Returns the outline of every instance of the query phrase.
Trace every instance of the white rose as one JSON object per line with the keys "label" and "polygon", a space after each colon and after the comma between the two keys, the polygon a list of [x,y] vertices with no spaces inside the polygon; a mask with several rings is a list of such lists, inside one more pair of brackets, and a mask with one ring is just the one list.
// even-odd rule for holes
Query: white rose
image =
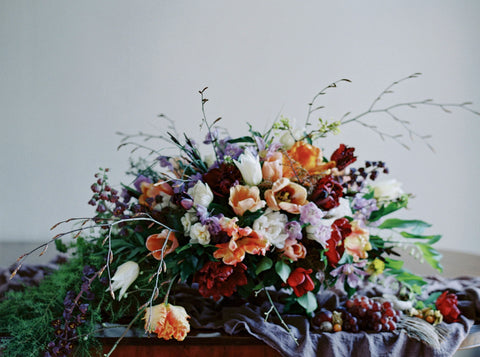
{"label": "white rose", "polygon": [[190,243],[198,243],[202,245],[205,245],[210,243],[210,233],[208,230],[207,226],[202,225],[201,223],[197,222],[191,227],[190,232]]}
{"label": "white rose", "polygon": [[184,216],[181,217],[181,222],[184,229],[184,233],[185,235],[189,235],[192,224],[198,221],[198,218],[195,213],[191,212],[187,212]]}
{"label": "white rose", "polygon": [[392,201],[397,199],[402,196],[404,192],[401,188],[402,184],[395,179],[392,179],[380,182],[373,185],[372,186],[374,190],[374,197],[379,201]]}
{"label": "white rose", "polygon": [[284,248],[285,241],[289,235],[285,228],[286,223],[288,222],[288,218],[286,215],[276,211],[272,211],[271,209],[267,209],[265,213],[253,222],[253,228],[256,232],[260,234],[271,244],[280,249]]}
{"label": "white rose", "polygon": [[258,155],[255,158],[249,150],[245,150],[243,154],[240,155],[239,160],[240,161],[234,160],[235,164],[240,171],[243,179],[247,185],[254,186],[258,185],[262,180],[262,171]]}
{"label": "white rose", "polygon": [[201,181],[197,181],[197,183],[192,187],[194,188],[189,189],[188,192],[192,197],[194,202],[194,206],[200,205],[206,207],[208,207],[213,200],[213,194],[208,184],[204,183]]}

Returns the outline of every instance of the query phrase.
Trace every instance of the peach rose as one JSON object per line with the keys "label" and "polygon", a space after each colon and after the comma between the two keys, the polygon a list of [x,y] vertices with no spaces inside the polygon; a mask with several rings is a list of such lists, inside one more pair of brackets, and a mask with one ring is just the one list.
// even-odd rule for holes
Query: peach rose
{"label": "peach rose", "polygon": [[352,221],[351,226],[352,232],[345,239],[343,243],[346,251],[353,257],[356,263],[359,259],[364,259],[368,257],[367,251],[371,250],[372,247],[369,241],[369,232],[365,229],[360,226],[358,221]]}
{"label": "peach rose", "polygon": [[290,213],[299,214],[299,207],[308,203],[307,199],[307,190],[302,186],[292,182],[287,178],[282,178],[274,182],[272,189],[265,191],[265,198],[268,206],[273,210],[277,211],[281,209]]}
{"label": "peach rose", "polygon": [[239,185],[235,186],[230,188],[230,193],[229,204],[233,209],[236,215],[241,216],[248,210],[249,211],[254,212],[264,207],[266,202],[260,199],[260,192],[257,186],[252,186],[254,187]]}
{"label": "peach rose", "polygon": [[322,151],[317,147],[302,141],[297,141],[286,153],[283,158],[283,177],[289,178],[301,175],[302,171],[306,171],[310,175],[314,175],[323,173],[329,169],[335,167],[335,162],[324,163],[323,160]]}
{"label": "peach rose", "polygon": [[282,251],[282,255],[287,257],[293,261],[298,261],[296,260],[301,259],[305,258],[307,252],[305,246],[293,238],[289,238],[285,241],[285,245]]}
{"label": "peach rose", "polygon": [[159,181],[155,183],[142,182],[140,187],[142,192],[139,198],[139,204],[149,207],[153,209],[160,204],[160,208],[167,206],[171,196],[174,194],[172,187],[167,183],[163,181]]}
{"label": "peach rose", "polygon": [[174,233],[168,229],[164,229],[160,234],[154,234],[149,236],[146,241],[146,246],[148,250],[152,252],[153,257],[158,260],[162,259],[167,255],[174,251],[179,245],[178,241]]}
{"label": "peach rose", "polygon": [[263,179],[267,181],[274,182],[283,176],[283,156],[280,152],[276,152],[272,155],[263,163],[262,170]]}
{"label": "peach rose", "polygon": [[190,330],[190,326],[187,320],[189,317],[184,308],[180,306],[162,303],[151,307],[146,308],[144,319],[145,323],[145,331],[157,333],[158,337],[167,340],[174,338],[179,341],[183,341]]}

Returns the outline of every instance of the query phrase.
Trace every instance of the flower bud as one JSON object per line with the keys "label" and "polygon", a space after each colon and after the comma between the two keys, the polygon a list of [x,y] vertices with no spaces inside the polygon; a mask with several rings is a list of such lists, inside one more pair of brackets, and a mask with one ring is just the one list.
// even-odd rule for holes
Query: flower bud
{"label": "flower bud", "polygon": [[208,207],[213,200],[213,194],[208,184],[201,181],[198,181],[189,192],[189,193],[192,197],[194,202],[194,206],[200,205],[208,208]]}
{"label": "flower bud", "polygon": [[395,200],[402,196],[404,193],[401,188],[402,184],[394,179],[376,183],[373,187],[374,191],[374,196],[377,200],[382,201],[388,201]]}

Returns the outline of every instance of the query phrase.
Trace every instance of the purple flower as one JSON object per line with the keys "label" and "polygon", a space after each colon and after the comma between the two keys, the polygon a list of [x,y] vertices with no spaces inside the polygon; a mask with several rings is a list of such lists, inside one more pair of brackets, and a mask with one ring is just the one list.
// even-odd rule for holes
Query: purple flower
{"label": "purple flower", "polygon": [[149,183],[153,183],[153,181],[149,178],[142,175],[139,175],[135,180],[133,184],[134,184],[134,186],[137,190],[137,191],[141,192],[141,184],[144,182]]}
{"label": "purple flower", "polygon": [[288,238],[293,239],[299,240],[302,239],[302,228],[300,223],[296,221],[291,221],[287,223],[286,222],[285,229],[288,234]]}
{"label": "purple flower", "polygon": [[300,222],[305,223],[313,225],[317,225],[321,224],[321,220],[325,214],[325,213],[321,211],[315,203],[311,202],[307,204],[300,207]]}
{"label": "purple flower", "polygon": [[355,215],[356,218],[363,221],[367,220],[370,217],[371,213],[378,210],[377,204],[377,200],[373,198],[371,199],[367,199],[363,198],[361,194],[357,194],[354,198],[352,205],[353,209],[356,210]]}
{"label": "purple flower", "polygon": [[355,263],[348,263],[344,264],[333,270],[330,274],[335,277],[338,277],[335,284],[335,288],[341,291],[345,291],[344,288],[345,280],[350,287],[355,288],[360,284],[362,280],[361,277],[367,276],[369,274],[362,270],[366,264],[366,260]]}
{"label": "purple flower", "polygon": [[243,149],[239,146],[235,144],[232,144],[228,143],[225,148],[222,155],[220,155],[220,159],[224,159],[226,155],[227,156],[228,156],[235,160],[239,158],[239,156],[243,153]]}
{"label": "purple flower", "polygon": [[284,145],[279,142],[275,142],[269,145],[265,158],[267,159],[280,149],[280,148]]}
{"label": "purple flower", "polygon": [[205,138],[203,142],[205,144],[210,144],[218,139],[219,133],[218,135],[218,130],[217,128],[213,128],[213,130],[209,131]]}
{"label": "purple flower", "polygon": [[166,168],[167,168],[171,171],[173,171],[173,165],[170,163],[169,158],[168,156],[160,156],[156,159],[159,161],[161,167]]}

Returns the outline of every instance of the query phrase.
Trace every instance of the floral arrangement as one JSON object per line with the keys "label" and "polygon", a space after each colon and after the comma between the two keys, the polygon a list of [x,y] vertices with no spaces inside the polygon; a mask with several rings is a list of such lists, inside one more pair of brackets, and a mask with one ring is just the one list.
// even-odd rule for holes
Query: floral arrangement
{"label": "floral arrangement", "polygon": [[[44,356],[68,355],[74,349],[73,342],[82,333],[88,335],[101,320],[134,316],[129,325],[142,324],[146,332],[155,333],[159,338],[183,340],[190,331],[188,314],[183,307],[169,303],[169,296],[179,283],[197,287],[199,295],[219,301],[237,295],[247,299],[262,290],[272,303],[272,310],[280,317],[287,312],[305,315],[319,331],[391,331],[402,326],[402,319],[408,315],[421,317],[431,324],[456,321],[460,315],[454,293],[440,292],[426,301],[418,301],[425,280],[404,269],[396,250],[400,247],[407,247],[437,270],[441,272],[440,255],[433,247],[441,236],[423,234],[428,225],[425,221],[390,218],[391,214],[406,207],[411,196],[403,191],[399,182],[381,177],[390,174],[383,161],[366,161],[360,165],[354,148],[341,144],[336,148],[323,149],[321,139],[329,133],[336,133],[341,125],[356,121],[375,110],[391,116],[392,107],[377,108],[378,101],[392,89],[390,85],[374,102],[368,111],[356,117],[329,122],[320,119],[313,125],[309,120],[319,108],[314,102],[329,88],[334,88],[342,80],[330,85],[316,95],[310,104],[306,123],[302,129],[294,128],[290,120],[282,117],[263,133],[249,126],[249,135],[234,138],[221,134],[220,118],[210,124],[205,115],[205,89],[200,91],[203,117],[201,127],[207,131],[203,142],[208,154],[204,154],[192,138],[172,132],[165,136],[139,135],[146,140],[157,139],[165,140],[179,149],[176,155],[166,155],[160,150],[150,148],[148,156],[132,161],[130,173],[133,178],[130,184],[115,188],[108,183],[108,169],[101,169],[91,187],[93,195],[89,202],[96,210],[95,217],[69,220],[60,223],[79,221],[79,226],[53,237],[58,250],[65,251],[73,247],[73,260],[84,270],[77,275],[80,285],[65,293],[61,316],[51,316],[50,324],[54,336],[44,348]],[[400,294],[377,300],[358,296],[355,291],[367,281],[397,287]],[[345,297],[345,307],[331,312],[318,306],[316,295],[330,289]],[[270,296],[271,289],[286,291],[285,311],[278,311]],[[434,105],[445,109],[447,105],[427,101],[403,103],[398,106]],[[131,141],[133,135],[125,135],[121,146],[134,145],[134,150],[147,147]],[[75,234],[76,239],[69,248],[60,238]],[[465,103],[454,106],[469,110]],[[47,249],[49,242],[39,248]]]}

